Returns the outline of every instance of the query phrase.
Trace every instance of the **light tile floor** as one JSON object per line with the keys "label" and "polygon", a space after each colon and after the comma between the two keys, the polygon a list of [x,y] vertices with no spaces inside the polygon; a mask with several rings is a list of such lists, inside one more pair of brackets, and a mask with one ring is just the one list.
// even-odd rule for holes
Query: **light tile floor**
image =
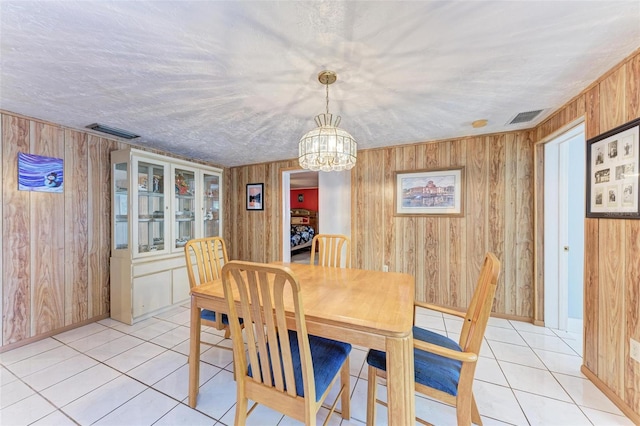
{"label": "light tile floor", "polygon": [[[235,383],[232,374],[232,351],[203,345],[201,361],[201,384],[197,410],[187,406],[189,314],[187,306],[181,306],[132,326],[108,319],[66,332],[14,350],[0,354],[0,424],[5,426],[22,425],[193,425],[234,424]],[[539,327],[527,323],[491,318],[477,369],[474,390],[485,425],[632,425],[631,421],[580,373],[582,343],[580,335]],[[334,413],[330,425],[364,425],[366,413],[366,349],[355,347],[351,354],[352,418],[348,423]],[[417,395],[416,410],[418,415],[437,425],[455,425],[455,409]],[[416,320],[417,325],[445,333],[456,341],[462,324],[458,319],[428,311],[419,311]],[[291,425],[299,423],[265,407],[258,407],[249,418],[249,425]],[[224,339],[216,329],[204,329],[202,339],[230,347],[230,341]],[[378,405],[378,424],[387,424],[386,409]],[[386,387],[380,386],[379,396],[384,399]]]}

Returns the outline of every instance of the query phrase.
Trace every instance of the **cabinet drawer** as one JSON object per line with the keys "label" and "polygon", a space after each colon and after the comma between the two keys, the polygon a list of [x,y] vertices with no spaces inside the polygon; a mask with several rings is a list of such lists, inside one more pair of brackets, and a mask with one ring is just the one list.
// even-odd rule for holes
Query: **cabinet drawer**
{"label": "cabinet drawer", "polygon": [[147,275],[133,279],[133,317],[135,318],[158,309],[171,305],[172,301],[172,275],[171,271],[165,271],[154,274]]}
{"label": "cabinet drawer", "polygon": [[133,276],[138,277],[143,275],[154,274],[161,271],[167,271],[171,269],[176,268],[185,267],[186,263],[184,255],[182,256],[162,259],[136,264],[134,264],[133,269]]}

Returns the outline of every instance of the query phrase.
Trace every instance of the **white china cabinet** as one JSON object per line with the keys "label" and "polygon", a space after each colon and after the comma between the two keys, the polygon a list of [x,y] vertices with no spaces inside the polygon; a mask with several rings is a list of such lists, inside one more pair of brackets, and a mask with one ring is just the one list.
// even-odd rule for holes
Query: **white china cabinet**
{"label": "white china cabinet", "polygon": [[151,153],[132,148],[111,152],[112,196],[111,299],[111,318],[131,324],[177,303],[186,301],[190,295],[184,255],[184,246],[189,239],[222,235],[221,194],[222,170],[182,160]]}

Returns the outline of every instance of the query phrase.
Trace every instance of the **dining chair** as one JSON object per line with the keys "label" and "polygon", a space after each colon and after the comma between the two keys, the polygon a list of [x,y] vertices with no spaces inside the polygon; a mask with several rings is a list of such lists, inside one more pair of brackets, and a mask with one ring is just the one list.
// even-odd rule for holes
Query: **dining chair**
{"label": "dining chair", "polygon": [[[457,425],[483,424],[481,420],[472,390],[474,376],[480,349],[492,307],[501,265],[494,254],[487,252],[471,302],[466,313],[427,303],[414,302],[414,316],[416,307],[425,308],[460,317],[464,319],[459,342],[458,343],[440,334],[413,326],[415,386],[416,391],[456,407]],[[386,377],[386,353],[376,350],[370,350],[367,356],[368,370],[367,426],[375,424],[375,403],[386,404],[376,398],[377,377]],[[419,423],[430,424],[421,419],[417,419]]]}
{"label": "dining chair", "polygon": [[[344,235],[338,234],[316,234],[312,241],[310,265],[315,264],[316,252],[316,248],[318,253],[318,265],[322,266],[337,267],[343,267],[349,268],[351,265],[350,238]],[[344,266],[342,260],[343,252],[344,254]]]}
{"label": "dining chair", "polygon": [[[228,262],[226,247],[224,240],[220,237],[209,237],[189,240],[184,247],[190,288],[221,278],[222,266]],[[229,338],[230,334],[230,330],[228,326],[228,318],[226,314],[219,315],[213,311],[202,309],[201,313],[202,325],[216,328],[216,329],[225,331],[224,337]]]}
{"label": "dining chair", "polygon": [[[288,267],[240,261],[230,261],[223,266],[222,279],[225,297],[228,304],[234,355],[234,370],[237,392],[235,425],[244,425],[247,418],[258,404],[262,404],[308,425],[315,425],[317,413],[338,377],[340,378],[340,387],[326,420],[330,418],[340,398],[342,419],[350,419],[349,384],[349,364],[350,344],[307,334],[305,317],[298,279]],[[244,319],[246,346],[243,341],[239,315]],[[285,314],[285,303],[289,303],[289,312]],[[251,408],[247,411],[249,399],[253,401]]]}

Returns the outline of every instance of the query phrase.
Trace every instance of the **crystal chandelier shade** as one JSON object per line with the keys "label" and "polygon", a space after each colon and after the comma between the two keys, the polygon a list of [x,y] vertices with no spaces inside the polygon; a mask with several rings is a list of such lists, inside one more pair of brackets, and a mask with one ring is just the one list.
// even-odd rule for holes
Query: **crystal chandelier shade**
{"label": "crystal chandelier shade", "polygon": [[318,76],[319,81],[326,86],[326,113],[317,115],[315,121],[318,127],[308,132],[299,141],[299,163],[302,168],[314,171],[338,171],[349,170],[355,166],[357,154],[357,144],[354,138],[346,131],[339,127],[341,117],[335,116],[335,123],[333,115],[329,113],[328,102],[328,85],[336,81],[335,73],[328,71],[323,71]]}

